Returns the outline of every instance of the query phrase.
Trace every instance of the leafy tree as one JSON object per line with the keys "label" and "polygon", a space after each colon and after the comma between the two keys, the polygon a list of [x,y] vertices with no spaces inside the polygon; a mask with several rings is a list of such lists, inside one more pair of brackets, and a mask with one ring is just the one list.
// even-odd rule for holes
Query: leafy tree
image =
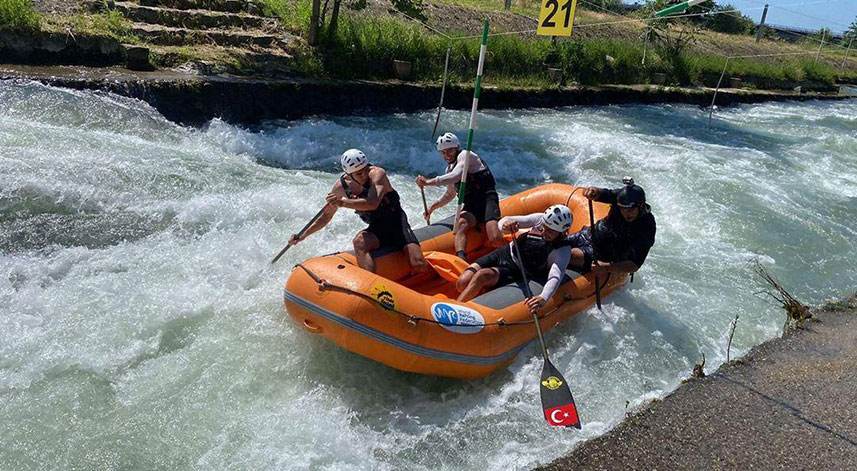
{"label": "leafy tree", "polygon": [[711,12],[723,12],[711,16],[705,21],[704,26],[709,29],[723,33],[736,34],[749,34],[755,31],[755,22],[749,17],[737,11],[731,11],[736,9],[733,5],[727,4],[722,6],[718,5],[713,8]]}
{"label": "leafy tree", "polygon": [[845,31],[844,36],[845,38],[849,40],[853,39],[857,39],[857,19],[855,19],[851,24],[849,28]]}

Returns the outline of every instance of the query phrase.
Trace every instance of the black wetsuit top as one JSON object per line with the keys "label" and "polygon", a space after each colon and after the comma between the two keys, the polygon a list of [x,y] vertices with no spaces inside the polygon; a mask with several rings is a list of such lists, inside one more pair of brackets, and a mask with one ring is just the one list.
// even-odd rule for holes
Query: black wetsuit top
{"label": "black wetsuit top", "polygon": [[[386,221],[394,221],[399,219],[400,215],[403,211],[400,204],[400,198],[398,194],[395,190],[391,190],[384,195],[380,203],[375,210],[355,210],[356,214],[366,223],[371,225],[373,222]],[[372,183],[371,178],[363,185],[360,193],[355,195],[345,179],[345,175],[340,175],[340,182],[348,198],[366,198]]]}
{"label": "black wetsuit top", "polygon": [[596,253],[599,260],[608,262],[633,261],[638,267],[642,266],[649,252],[655,241],[656,227],[655,219],[648,204],[638,218],[629,224],[622,216],[620,209],[617,205],[617,197],[620,190],[602,189],[596,201],[612,205],[606,218],[596,222],[594,242]]}

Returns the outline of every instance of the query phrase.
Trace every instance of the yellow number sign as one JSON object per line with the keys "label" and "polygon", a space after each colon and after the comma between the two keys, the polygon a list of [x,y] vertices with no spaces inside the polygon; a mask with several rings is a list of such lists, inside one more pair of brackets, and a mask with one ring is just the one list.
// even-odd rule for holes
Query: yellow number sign
{"label": "yellow number sign", "polygon": [[559,36],[570,36],[572,33],[573,22],[576,10],[577,0],[542,0],[542,4],[539,17],[539,23],[537,33],[538,35]]}

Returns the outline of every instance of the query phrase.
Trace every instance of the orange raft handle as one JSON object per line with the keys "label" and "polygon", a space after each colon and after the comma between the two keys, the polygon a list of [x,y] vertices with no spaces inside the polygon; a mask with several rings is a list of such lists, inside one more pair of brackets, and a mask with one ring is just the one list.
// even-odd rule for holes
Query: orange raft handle
{"label": "orange raft handle", "polygon": [[[309,269],[301,264],[296,264],[295,267],[303,269],[319,286],[319,289],[323,291],[328,289],[354,295],[379,306],[384,309],[395,313],[407,318],[409,323],[415,325],[419,322],[427,322],[436,324],[449,326],[450,324],[405,313],[388,307],[377,300],[363,293],[358,292],[346,287],[336,285],[320,278]],[[515,325],[525,325],[534,323],[535,319],[517,322],[506,322],[502,319],[495,322],[475,324],[468,324],[468,326],[487,326],[496,325],[500,326]],[[582,300],[587,299],[592,296],[576,297],[571,297],[567,295],[563,297],[563,302],[550,311],[537,318],[540,320],[549,317],[560,309],[565,302],[576,300]],[[610,273],[605,281],[605,286],[610,275]]]}

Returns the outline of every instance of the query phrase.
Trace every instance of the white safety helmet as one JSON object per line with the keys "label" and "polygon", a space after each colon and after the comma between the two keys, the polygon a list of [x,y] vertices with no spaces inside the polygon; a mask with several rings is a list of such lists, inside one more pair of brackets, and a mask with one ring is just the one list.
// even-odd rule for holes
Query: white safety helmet
{"label": "white safety helmet", "polygon": [[344,172],[348,174],[353,173],[360,170],[368,165],[368,160],[364,153],[357,149],[349,149],[342,154],[341,159],[341,165]]}
{"label": "white safety helmet", "polygon": [[439,136],[436,142],[438,152],[441,151],[452,148],[460,148],[460,142],[456,135],[452,133],[448,132]]}
{"label": "white safety helmet", "polygon": [[543,224],[549,228],[558,232],[564,233],[571,227],[573,220],[573,215],[570,209],[566,205],[557,204],[549,207],[543,214]]}

